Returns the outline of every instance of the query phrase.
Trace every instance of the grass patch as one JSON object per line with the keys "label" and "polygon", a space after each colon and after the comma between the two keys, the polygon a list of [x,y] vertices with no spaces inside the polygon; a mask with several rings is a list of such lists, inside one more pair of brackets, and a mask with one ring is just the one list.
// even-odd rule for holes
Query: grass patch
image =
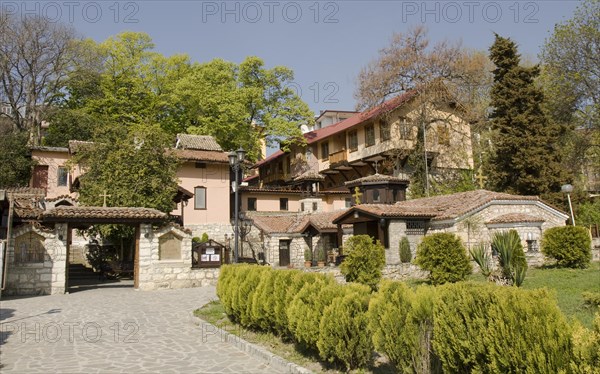
{"label": "grass patch", "polygon": [[559,307],[564,314],[569,318],[577,318],[586,328],[591,328],[594,315],[598,308],[585,303],[583,296],[583,292],[600,292],[600,262],[592,262],[589,268],[585,269],[543,268],[529,269],[527,275],[526,279],[522,287],[526,289],[532,289],[545,287],[555,292]]}

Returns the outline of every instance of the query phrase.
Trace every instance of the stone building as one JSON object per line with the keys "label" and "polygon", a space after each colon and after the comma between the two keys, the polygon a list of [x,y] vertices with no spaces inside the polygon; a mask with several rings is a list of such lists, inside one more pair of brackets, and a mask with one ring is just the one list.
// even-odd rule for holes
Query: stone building
{"label": "stone building", "polygon": [[216,283],[221,262],[226,261],[225,254],[217,244],[213,249],[213,256],[218,256],[215,263],[203,267],[198,255],[195,262],[191,231],[169,221],[166,214],[153,209],[144,208],[112,207],[43,206],[44,191],[37,189],[0,190],[0,215],[4,219],[2,241],[6,249],[2,269],[2,294],[14,295],[60,294],[69,291],[69,268],[73,243],[73,236],[76,229],[85,229],[98,224],[116,224],[127,225],[135,228],[135,242],[133,266],[133,287],[143,290],[200,286]]}
{"label": "stone building", "polygon": [[495,232],[514,229],[518,232],[525,250],[531,261],[539,262],[542,258],[539,254],[539,245],[544,231],[548,228],[565,225],[568,215],[545,203],[536,196],[521,196],[481,190],[403,201],[392,204],[360,204],[354,206],[346,212],[336,217],[332,222],[337,225],[352,224],[354,234],[367,234],[380,241],[386,247],[386,259],[388,264],[399,264],[399,243],[403,236],[408,238],[414,257],[417,246],[425,235],[438,232],[450,232],[458,235],[468,248],[477,243],[489,244],[492,236]]}

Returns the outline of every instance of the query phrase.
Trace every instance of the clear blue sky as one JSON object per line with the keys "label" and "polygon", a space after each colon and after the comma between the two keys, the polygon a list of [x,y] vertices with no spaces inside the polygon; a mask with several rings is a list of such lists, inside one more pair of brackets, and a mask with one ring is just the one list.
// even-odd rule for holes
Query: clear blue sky
{"label": "clear blue sky", "polygon": [[4,11],[9,7],[19,6],[30,12],[39,12],[64,22],[71,22],[81,35],[100,41],[125,30],[144,31],[153,38],[157,51],[167,55],[186,53],[195,61],[207,61],[217,57],[236,62],[242,61],[248,55],[260,56],[268,66],[284,65],[294,70],[296,87],[314,112],[325,109],[350,110],[354,108],[355,79],[361,67],[377,56],[377,51],[388,44],[392,33],[405,31],[412,25],[423,23],[428,26],[432,41],[449,40],[462,40],[464,46],[476,49],[487,50],[492,42],[494,32],[510,37],[517,42],[523,55],[535,60],[542,44],[556,23],[571,17],[579,1],[298,1],[97,1],[45,2],[0,1]]}

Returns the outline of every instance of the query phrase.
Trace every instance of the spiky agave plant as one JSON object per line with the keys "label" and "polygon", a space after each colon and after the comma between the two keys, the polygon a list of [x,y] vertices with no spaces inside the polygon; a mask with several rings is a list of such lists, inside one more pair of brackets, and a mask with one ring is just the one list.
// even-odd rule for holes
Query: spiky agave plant
{"label": "spiky agave plant", "polygon": [[485,248],[484,244],[479,243],[469,250],[471,256],[473,260],[477,263],[481,270],[482,275],[487,278],[489,278],[492,272],[491,265],[491,260],[489,255]]}
{"label": "spiky agave plant", "polygon": [[495,233],[492,238],[492,249],[498,253],[500,267],[502,268],[502,273],[503,277],[510,281],[515,285],[520,286],[525,278],[525,274],[527,269],[527,265],[520,238],[516,230],[510,230],[506,232]]}

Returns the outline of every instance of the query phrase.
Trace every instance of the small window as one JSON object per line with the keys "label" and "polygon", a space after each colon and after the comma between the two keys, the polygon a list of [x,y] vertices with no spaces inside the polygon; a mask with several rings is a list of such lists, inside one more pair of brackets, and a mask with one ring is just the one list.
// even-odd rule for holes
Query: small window
{"label": "small window", "polygon": [[369,125],[365,126],[365,144],[367,147],[371,146],[375,144],[375,132],[374,125]]}
{"label": "small window", "polygon": [[380,202],[380,193],[378,189],[374,189],[372,193],[373,201],[374,202]]}
{"label": "small window", "polygon": [[285,211],[289,210],[288,209],[288,198],[280,198],[280,210]]}
{"label": "small window", "polygon": [[321,143],[321,159],[324,160],[324,161],[329,159],[329,144],[328,142],[325,142]]}
{"label": "small window", "polygon": [[194,209],[199,210],[205,210],[206,208],[206,188],[204,187],[195,187],[194,192],[195,196],[194,197]]}
{"label": "small window", "polygon": [[346,208],[350,208],[352,205],[352,199],[350,198],[345,198],[345,206]]}
{"label": "small window", "polygon": [[57,186],[67,186],[68,184],[68,169],[65,167],[58,167],[57,172]]}
{"label": "small window", "polygon": [[312,205],[312,209],[313,211],[317,211],[318,210],[318,206],[317,202],[313,202]]}
{"label": "small window", "polygon": [[441,126],[437,128],[438,144],[441,145],[449,146],[450,144],[450,136],[448,127],[444,125],[441,125]]}
{"label": "small window", "polygon": [[358,148],[358,138],[357,131],[355,130],[348,132],[348,137],[349,149],[351,152],[356,151]]}
{"label": "small window", "polygon": [[305,205],[303,201],[301,204],[301,211],[305,211]]}
{"label": "small window", "polygon": [[257,198],[251,197],[250,196],[247,200],[247,210],[250,211],[256,211],[257,209]]}
{"label": "small window", "polygon": [[195,168],[202,169],[206,169],[206,163],[199,162],[195,162]]}
{"label": "small window", "polygon": [[380,124],[380,138],[382,142],[386,141],[391,139],[390,124],[386,121],[382,120],[379,124]]}
{"label": "small window", "polygon": [[412,123],[406,118],[401,118],[400,121],[400,138],[403,139],[410,139],[412,134]]}

